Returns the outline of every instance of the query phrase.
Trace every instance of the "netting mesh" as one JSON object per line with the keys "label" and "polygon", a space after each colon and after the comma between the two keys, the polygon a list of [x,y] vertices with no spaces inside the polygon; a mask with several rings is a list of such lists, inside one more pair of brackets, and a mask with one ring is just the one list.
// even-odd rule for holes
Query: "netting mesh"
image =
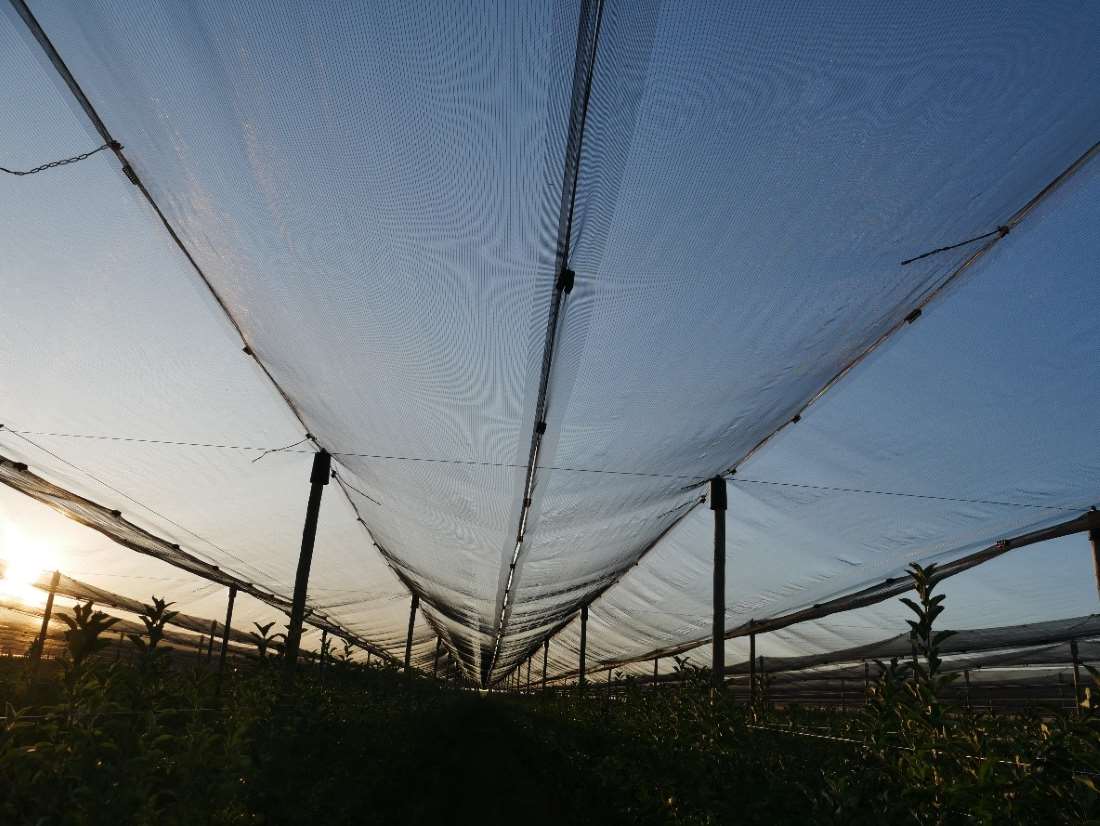
{"label": "netting mesh", "polygon": [[[1100,326],[1083,308],[1096,296],[1097,165],[1091,160],[1012,230],[902,265],[923,252],[995,231],[1094,144],[1100,131],[1098,8],[1071,2],[910,9],[851,0],[815,10],[799,3],[392,4],[380,7],[92,2],[73,6],[31,2],[32,12],[196,266],[195,272],[108,151],[39,175],[5,179],[0,218],[11,249],[0,264],[10,322],[0,327],[3,455],[28,464],[38,480],[3,465],[4,481],[128,544],[224,584],[238,581],[275,606],[293,583],[311,450],[328,448],[341,479],[324,494],[310,603],[345,634],[397,658],[403,657],[410,590],[422,597],[413,660],[428,668],[438,635],[468,674],[500,679],[555,632],[554,673],[576,668],[576,610],[593,600],[588,656],[621,663],[707,640],[710,530],[698,483],[737,466],[730,488],[728,627],[787,614],[897,576],[910,560],[957,560],[1002,538],[1066,521],[1096,503],[1100,464],[1094,441]],[[102,139],[18,15],[6,7],[0,19],[4,106],[21,124],[2,143],[5,166],[25,169]],[[529,514],[525,488],[562,235],[563,188],[578,39],[594,9],[603,13],[578,168],[568,264],[578,275],[558,323]],[[837,488],[942,494],[956,501],[835,492]],[[912,329],[903,321],[958,275]],[[809,409],[804,407],[857,360],[860,366]],[[509,614],[497,649],[501,607],[509,580]],[[509,578],[521,518],[527,535]],[[896,329],[891,346],[863,355]]]}

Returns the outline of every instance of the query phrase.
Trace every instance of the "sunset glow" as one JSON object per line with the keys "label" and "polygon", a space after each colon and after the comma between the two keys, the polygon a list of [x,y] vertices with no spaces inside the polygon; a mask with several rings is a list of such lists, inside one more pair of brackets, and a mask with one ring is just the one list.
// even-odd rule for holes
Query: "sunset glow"
{"label": "sunset glow", "polygon": [[52,569],[54,560],[51,551],[44,542],[26,535],[10,522],[3,526],[2,543],[0,547],[0,599],[13,599],[25,605],[44,605],[47,593],[33,586],[45,573]]}

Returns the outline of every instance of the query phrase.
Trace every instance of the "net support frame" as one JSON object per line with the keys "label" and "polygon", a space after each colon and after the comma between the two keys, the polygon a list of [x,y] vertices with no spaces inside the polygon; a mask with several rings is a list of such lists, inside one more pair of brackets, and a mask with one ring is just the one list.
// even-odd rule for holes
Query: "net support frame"
{"label": "net support frame", "polygon": [[725,649],[724,642],[726,610],[725,606],[726,530],[727,493],[725,480],[721,477],[716,477],[711,480],[710,489],[710,507],[714,514],[713,613],[712,656],[712,686],[720,690],[724,684],[725,664]]}
{"label": "net support frame", "polygon": [[290,681],[296,668],[304,621],[309,577],[323,492],[328,483],[331,473],[331,457],[327,451],[321,450],[314,454],[310,477],[310,487],[294,589],[285,647],[284,669],[285,679]]}
{"label": "net support frame", "polygon": [[228,592],[226,615],[224,624],[220,650],[219,655],[219,661],[217,675],[217,692],[220,694],[222,684],[224,677],[224,672],[229,643],[234,606],[237,593],[237,586],[231,583]]}
{"label": "net support frame", "polygon": [[54,600],[60,579],[60,571],[56,570],[52,573],[46,604],[43,615],[40,632],[32,648],[31,659],[29,670],[32,676],[38,667],[48,634],[48,628],[52,615]]}

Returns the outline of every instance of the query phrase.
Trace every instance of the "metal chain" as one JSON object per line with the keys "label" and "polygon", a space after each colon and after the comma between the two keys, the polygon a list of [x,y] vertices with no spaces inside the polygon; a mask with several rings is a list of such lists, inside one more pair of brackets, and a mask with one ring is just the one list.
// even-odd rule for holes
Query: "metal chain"
{"label": "metal chain", "polygon": [[106,143],[88,152],[71,157],[50,162],[31,169],[23,171],[10,169],[0,166],[0,171],[15,176],[23,176],[32,175],[50,169],[82,161],[108,148],[117,148],[113,141],[110,143]]}

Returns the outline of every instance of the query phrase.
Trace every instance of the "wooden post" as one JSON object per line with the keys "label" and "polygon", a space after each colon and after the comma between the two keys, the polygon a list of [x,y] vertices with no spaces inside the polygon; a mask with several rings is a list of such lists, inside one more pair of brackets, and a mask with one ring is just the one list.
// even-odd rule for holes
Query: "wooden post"
{"label": "wooden post", "polygon": [[1080,704],[1081,700],[1080,689],[1079,661],[1077,639],[1070,640],[1070,648],[1072,661],[1073,671],[1074,707],[1075,716],[1080,716]]}
{"label": "wooden post", "polygon": [[433,678],[436,678],[438,673],[438,664],[442,643],[441,638],[437,638],[437,642],[433,662]]}
{"label": "wooden post", "polygon": [[713,609],[712,644],[712,684],[717,689],[724,687],[725,667],[724,647],[725,643],[725,566],[726,558],[725,513],[727,506],[726,483],[722,477],[713,477],[710,486],[710,506],[714,513]]}
{"label": "wooden post", "polygon": [[322,450],[314,454],[310,478],[310,491],[307,504],[300,554],[297,567],[293,599],[285,644],[284,683],[289,684],[295,671],[301,642],[309,577],[323,490],[329,481],[331,470],[331,457],[326,451]]}
{"label": "wooden post", "polygon": [[581,623],[578,684],[582,692],[586,685],[586,639],[588,615],[588,606],[586,605],[581,608]]}
{"label": "wooden post", "polygon": [[416,613],[419,603],[419,596],[415,592],[412,596],[404,659],[404,671],[409,674],[411,662],[412,640]]}
{"label": "wooden post", "polygon": [[213,647],[216,634],[216,621],[212,619],[210,633],[208,641],[207,652],[207,660],[208,662],[212,660]]}
{"label": "wooden post", "polygon": [[655,684],[658,678],[658,658],[654,658],[653,671],[653,680]]}
{"label": "wooden post", "polygon": [[542,690],[545,691],[547,682],[547,667],[548,659],[549,639],[545,639],[543,646],[542,682]]}
{"label": "wooden post", "polygon": [[750,704],[755,702],[756,692],[756,648],[755,633],[750,633],[749,638],[750,645],[749,662],[749,673],[750,677],[749,696],[749,700]]}
{"label": "wooden post", "polygon": [[223,629],[223,634],[219,657],[219,662],[217,676],[217,690],[220,693],[227,653],[235,599],[237,592],[237,585],[231,584],[229,588],[226,617]]}
{"label": "wooden post", "polygon": [[32,675],[37,669],[48,638],[48,627],[51,619],[55,594],[59,583],[60,573],[56,569],[52,575],[45,608],[39,634],[35,642],[32,646],[29,670]]}

